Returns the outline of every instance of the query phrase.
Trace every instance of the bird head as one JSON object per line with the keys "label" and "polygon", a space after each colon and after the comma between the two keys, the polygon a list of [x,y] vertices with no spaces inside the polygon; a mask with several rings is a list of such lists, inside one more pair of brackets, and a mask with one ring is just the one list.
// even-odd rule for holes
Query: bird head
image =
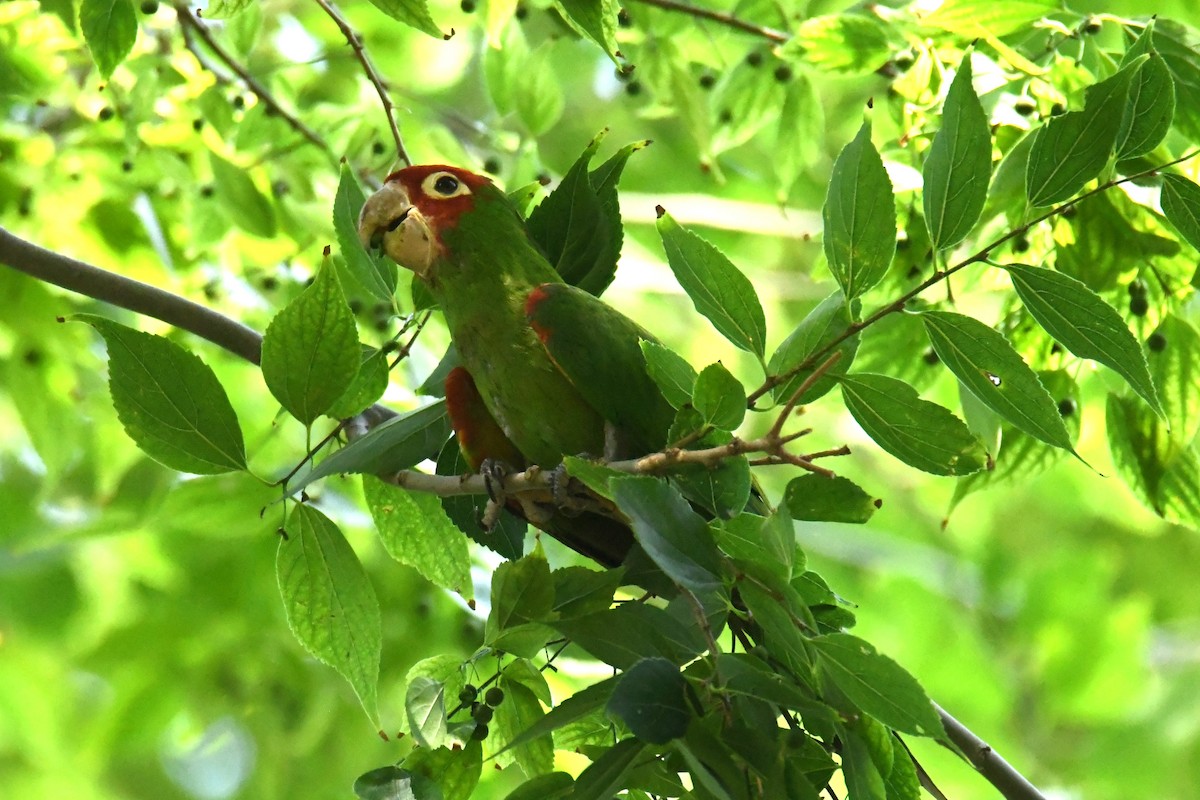
{"label": "bird head", "polygon": [[462,215],[474,207],[479,192],[496,191],[489,179],[459,168],[442,165],[413,165],[390,174],[381,188],[366,200],[359,216],[358,233],[364,247],[381,251],[400,265],[411,270],[422,278],[429,278],[431,268],[438,258],[445,255],[444,233],[455,226]]}

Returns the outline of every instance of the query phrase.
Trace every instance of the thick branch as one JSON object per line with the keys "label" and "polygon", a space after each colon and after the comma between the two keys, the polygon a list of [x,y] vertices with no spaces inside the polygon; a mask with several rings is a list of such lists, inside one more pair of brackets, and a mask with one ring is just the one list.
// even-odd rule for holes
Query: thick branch
{"label": "thick branch", "polygon": [[935,707],[940,716],[949,739],[985,779],[997,789],[1006,800],[1046,800],[1041,792],[989,745],[946,711],[935,703]]}
{"label": "thick branch", "polygon": [[0,263],[57,286],[154,318],[195,334],[255,364],[260,360],[261,336],[251,329],[210,309],[158,288],[96,267],[39,247],[20,238],[0,226]]}
{"label": "thick branch", "polygon": [[641,3],[669,11],[686,14],[693,17],[710,20],[722,25],[758,36],[777,43],[787,42],[790,38],[786,33],[743,20],[732,15],[708,9],[698,7],[674,0],[635,0]]}
{"label": "thick branch", "polygon": [[246,86],[270,111],[283,119],[295,130],[323,151],[332,157],[334,153],[323,138],[293,114],[283,108],[268,90],[241,64],[218,43],[209,30],[191,11],[186,5],[179,3],[174,6],[180,21],[186,44],[203,66],[220,79],[221,75],[201,54],[191,36],[194,32],[205,44],[229,69],[235,73]]}
{"label": "thick branch", "polygon": [[405,165],[411,165],[412,161],[405,148],[395,117],[394,106],[384,82],[366,52],[361,39],[333,4],[327,0],[314,0],[335,23],[352,48],[368,79],[374,87],[382,104],[395,143],[398,159]]}

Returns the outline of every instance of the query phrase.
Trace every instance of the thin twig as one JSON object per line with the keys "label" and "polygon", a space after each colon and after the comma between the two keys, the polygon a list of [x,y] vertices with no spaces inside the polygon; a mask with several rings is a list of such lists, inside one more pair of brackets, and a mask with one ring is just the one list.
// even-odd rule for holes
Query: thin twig
{"label": "thin twig", "polygon": [[1008,800],[1046,800],[1039,790],[989,745],[946,711],[935,703],[934,706],[941,718],[948,739],[953,743],[972,766]]}
{"label": "thin twig", "polygon": [[900,297],[884,306],[862,321],[849,325],[846,330],[815,351],[802,362],[787,372],[769,376],[761,386],[747,396],[748,407],[753,409],[757,399],[800,372],[809,369],[842,343],[890,314],[903,310],[908,302],[926,290],[972,264],[986,262],[991,252],[1008,241],[1027,232],[1034,226],[1058,215],[1091,197],[1121,185],[1154,175],[1163,170],[1200,155],[1200,149],[1196,149],[1178,158],[1135,174],[1109,180],[1078,196],[1055,207],[1000,237],[965,259],[946,269],[937,271],[930,277]]}
{"label": "thin twig", "polygon": [[707,19],[729,27],[761,37],[777,43],[784,43],[792,37],[783,32],[746,21],[729,14],[695,6],[675,0],[634,0],[637,2],[669,11],[681,13],[698,18]]}
{"label": "thin twig", "polygon": [[398,158],[405,166],[411,165],[412,161],[405,148],[395,117],[395,106],[391,100],[385,83],[379,74],[365,50],[361,38],[353,29],[339,11],[327,0],[314,0],[335,23],[352,48],[368,79],[374,87],[383,106],[395,144]]}
{"label": "thin twig", "polygon": [[291,127],[332,158],[335,154],[322,137],[293,114],[283,108],[270,92],[239,62],[215,40],[211,32],[191,11],[185,4],[178,3],[174,7],[181,24],[186,48],[192,52],[203,67],[221,79],[222,75],[202,54],[192,37],[193,32],[223,62],[270,111],[286,121]]}

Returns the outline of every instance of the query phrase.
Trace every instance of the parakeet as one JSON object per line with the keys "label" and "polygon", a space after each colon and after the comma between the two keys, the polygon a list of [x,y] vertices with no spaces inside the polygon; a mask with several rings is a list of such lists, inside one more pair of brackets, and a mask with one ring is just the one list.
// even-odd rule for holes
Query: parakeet
{"label": "parakeet", "polygon": [[[566,284],[527,233],[522,217],[503,192],[486,178],[448,165],[420,165],[398,170],[365,202],[359,218],[359,234],[365,245],[380,250],[423,281],[443,312],[461,362],[446,380],[447,408],[462,451],[474,470],[490,458],[521,469],[534,464],[551,470],[567,455],[589,454],[616,460],[661,450],[675,414],[648,373],[638,341],[653,337],[636,323],[587,292]],[[612,566],[623,561],[633,542],[627,526],[598,514],[585,514],[572,519],[531,520],[573,548]]]}

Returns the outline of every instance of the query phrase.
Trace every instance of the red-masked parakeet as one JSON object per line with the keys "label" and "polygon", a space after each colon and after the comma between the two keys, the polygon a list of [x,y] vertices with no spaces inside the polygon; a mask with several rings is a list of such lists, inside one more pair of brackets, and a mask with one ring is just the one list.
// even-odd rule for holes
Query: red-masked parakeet
{"label": "red-masked parakeet", "polygon": [[[646,454],[663,448],[675,413],[647,372],[638,340],[652,338],[642,327],[586,292],[566,284],[526,232],[525,223],[506,195],[486,178],[458,168],[438,165],[408,166],[388,177],[383,187],[366,201],[359,219],[359,233],[364,243],[383,252],[423,281],[442,310],[462,364],[445,381],[448,412],[464,455],[474,470],[491,458],[521,469],[534,464],[551,469],[567,455],[589,454],[615,460]],[[632,543],[628,528],[596,513],[570,519],[531,520],[574,548],[609,565],[622,562]]]}

